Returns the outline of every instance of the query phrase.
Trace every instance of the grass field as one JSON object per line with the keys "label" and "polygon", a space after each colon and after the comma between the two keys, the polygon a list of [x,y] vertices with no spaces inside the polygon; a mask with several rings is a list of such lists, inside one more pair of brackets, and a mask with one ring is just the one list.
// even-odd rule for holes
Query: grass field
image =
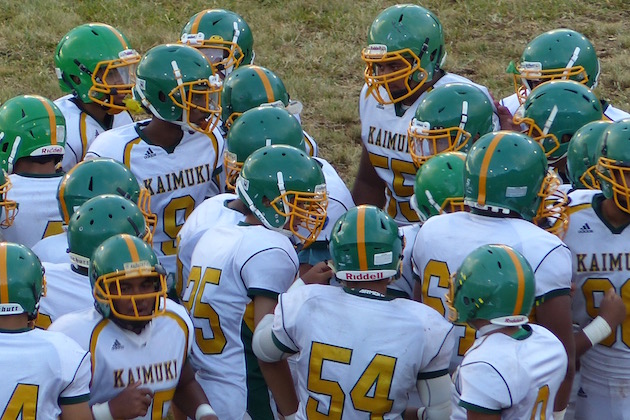
{"label": "grass field", "polygon": [[[305,103],[302,118],[305,129],[319,141],[322,156],[332,162],[351,186],[360,150],[357,98],[363,81],[360,51],[365,44],[367,29],[380,10],[394,3],[390,1],[308,0],[228,0],[224,1],[106,0],[100,2],[88,0],[30,0],[26,1],[0,0],[0,102],[18,94],[37,93],[53,99],[61,95],[54,73],[53,55],[56,44],[67,31],[79,24],[96,21],[112,24],[125,33],[141,54],[156,44],[176,41],[183,26],[194,13],[206,8],[226,8],[241,14],[250,25],[255,39],[256,63],[274,70],[284,81],[293,97]],[[517,60],[527,42],[539,33],[558,27],[568,27],[584,33],[594,44],[602,61],[602,75],[596,93],[622,109],[630,110],[630,33],[626,30],[630,16],[630,4],[627,0],[591,1],[545,0],[541,1],[488,0],[433,0],[420,3],[435,12],[444,25],[448,56],[445,68],[489,87],[497,99],[510,94],[513,88],[505,69],[510,60]]]}

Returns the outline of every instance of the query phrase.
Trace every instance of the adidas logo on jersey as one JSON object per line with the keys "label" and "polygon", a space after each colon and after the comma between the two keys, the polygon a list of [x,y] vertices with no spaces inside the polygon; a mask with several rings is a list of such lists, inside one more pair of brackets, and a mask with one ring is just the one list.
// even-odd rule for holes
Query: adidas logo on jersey
{"label": "adidas logo on jersey", "polygon": [[152,151],[153,150],[149,147],[144,155],[144,159],[148,159],[156,156],[156,153]]}
{"label": "adidas logo on jersey", "polygon": [[578,231],[578,233],[589,233],[593,232],[588,223],[584,223],[584,224]]}
{"label": "adidas logo on jersey", "polygon": [[124,349],[124,347],[116,338],[111,348],[111,350],[120,350]]}

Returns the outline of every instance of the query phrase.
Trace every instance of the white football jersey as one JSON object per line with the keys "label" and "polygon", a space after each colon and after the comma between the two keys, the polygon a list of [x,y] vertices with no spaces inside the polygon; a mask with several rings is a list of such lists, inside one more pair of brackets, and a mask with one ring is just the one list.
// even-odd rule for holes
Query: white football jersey
{"label": "white football jersey", "polygon": [[402,266],[402,272],[400,277],[389,285],[388,286],[388,290],[394,291],[395,295],[399,295],[409,298],[413,298],[413,290],[415,282],[415,278],[412,265],[412,253],[414,241],[421,226],[421,223],[415,223],[410,225],[404,226],[400,229],[404,239],[403,259]]}
{"label": "white football jersey", "polygon": [[6,241],[23,244],[29,248],[43,238],[63,231],[61,215],[59,213],[57,201],[57,189],[64,173],[57,173],[49,175],[24,175],[14,174],[8,175],[13,186],[7,194],[7,198],[15,201],[20,205],[14,220],[13,225],[3,230],[3,236]]}
{"label": "white football jersey", "polygon": [[[576,289],[573,299],[573,320],[583,328],[596,317],[604,292],[612,287],[623,299],[626,303],[630,302],[630,254],[627,247],[630,242],[630,231],[629,227],[615,229],[599,217],[598,212],[604,198],[602,194],[593,196],[592,202],[577,203],[569,208],[570,220],[568,231],[564,239],[572,254],[573,270],[573,279]],[[627,319],[608,337],[585,353],[580,359],[581,366],[580,371],[583,377],[594,383],[624,388],[630,379],[630,318]]]}
{"label": "white football jersey", "polygon": [[138,334],[121,328],[109,319],[105,319],[94,308],[65,315],[61,317],[51,325],[50,330],[62,332],[72,338],[84,349],[90,349],[92,362],[92,376],[90,405],[109,401],[131,384],[141,382],[141,387],[148,388],[155,393],[146,415],[137,419],[155,420],[166,418],[175,390],[180,379],[183,366],[186,362],[191,350],[193,331],[189,316],[182,306],[170,300],[166,300],[166,313],[155,318]]}
{"label": "white football jersey", "polygon": [[71,93],[54,101],[61,111],[64,116],[66,123],[66,140],[65,151],[62,163],[63,172],[67,172],[80,161],[82,161],[89,147],[97,136],[101,133],[111,128],[116,128],[125,125],[130,124],[134,121],[128,111],[124,111],[111,116],[111,127],[104,127],[90,115],[82,110],[76,105],[74,96]]}
{"label": "white football jersey", "polygon": [[478,338],[466,354],[454,376],[452,420],[465,420],[467,416],[465,408],[478,408],[485,413],[492,412],[501,415],[502,420],[541,419],[553,419],[553,409],[555,397],[566,372],[568,360],[563,344],[549,331],[542,326],[531,324],[524,326],[519,337],[515,338],[502,333],[491,333]]}
{"label": "white football jersey", "polygon": [[88,401],[90,394],[89,388],[91,372],[90,353],[65,335],[60,333],[35,329],[18,333],[0,332],[0,360],[2,360],[2,381],[0,381],[0,411],[3,419],[33,419],[56,420],[61,413],[60,405],[64,405]]}
{"label": "white football jersey", "polygon": [[196,332],[192,363],[199,369],[197,375],[219,418],[242,419],[246,411],[247,399],[247,368],[244,355],[245,349],[241,333],[246,307],[256,295],[274,297],[288,289],[294,280],[298,270],[298,261],[296,253],[289,239],[280,233],[268,229],[260,225],[219,226],[207,230],[199,240],[192,255],[190,275],[182,298],[191,315]]}
{"label": "white football jersey", "polygon": [[67,231],[65,230],[61,233],[60,233],[46,237],[37,242],[31,249],[39,258],[41,262],[58,263],[71,263],[68,251]]}
{"label": "white football jersey", "polygon": [[94,301],[93,292],[89,277],[73,271],[70,263],[60,263],[58,264],[43,262],[46,279],[46,295],[40,299],[39,313],[36,322],[37,327],[45,329],[53,322],[61,316],[68,313],[80,310],[85,310],[94,306]]}
{"label": "white football jersey", "polygon": [[183,136],[180,142],[170,151],[147,142],[142,133],[142,129],[149,122],[146,121],[103,132],[89,148],[86,159],[97,157],[109,157],[121,162],[133,172],[140,184],[144,186],[151,195],[151,210],[158,218],[156,230],[153,237],[153,248],[162,264],[169,273],[176,273],[176,237],[189,214],[206,198],[221,193],[218,176],[222,170],[221,158],[223,154],[224,140],[217,128],[210,136],[194,131],[183,130]]}
{"label": "white football jersey", "polygon": [[[569,294],[571,285],[571,255],[569,249],[559,238],[531,223],[522,219],[484,216],[466,212],[456,212],[431,217],[420,228],[414,244],[412,254],[414,269],[419,276],[423,302],[445,315],[447,306],[445,296],[448,292],[450,276],[458,269],[466,256],[480,246],[488,244],[504,244],[512,247],[525,257],[534,271],[536,282],[536,303],[542,302],[547,298],[563,294]],[[464,354],[474,341],[476,332],[470,327],[456,326],[459,341],[452,361],[451,370],[456,367]]]}
{"label": "white football jersey", "polygon": [[181,297],[181,285],[186,284],[190,271],[190,267],[193,251],[199,240],[207,230],[215,226],[226,225],[233,226],[244,220],[245,215],[228,207],[229,202],[233,200],[239,200],[238,195],[229,193],[223,193],[206,199],[193,210],[180,230],[178,234],[177,259],[178,266],[177,275],[178,293]]}
{"label": "white football jersey", "polygon": [[415,392],[417,380],[430,378],[446,374],[454,344],[451,332],[453,326],[438,313],[425,305],[408,299],[389,299],[375,292],[320,285],[306,285],[281,295],[275,313],[272,331],[276,341],[288,352],[297,353],[298,390],[300,403],[296,419],[305,419],[323,415],[347,419],[365,419],[370,417],[366,411],[371,413],[372,418],[399,419],[406,407],[409,393]]}
{"label": "white football jersey", "polygon": [[[378,175],[384,182],[386,186],[385,194],[386,198],[385,210],[400,224],[408,224],[420,220],[417,215],[410,206],[409,200],[412,194],[417,169],[409,152],[407,136],[408,128],[420,101],[424,99],[426,92],[421,95],[399,118],[396,113],[394,104],[382,105],[371,95],[367,93],[367,85],[364,85],[360,93],[359,106],[359,113],[361,121],[361,136],[363,144],[368,151],[370,160]],[[471,84],[479,88],[493,101],[486,87],[476,84],[465,78],[451,73],[447,73],[435,83],[435,87],[449,83],[457,82]]]}

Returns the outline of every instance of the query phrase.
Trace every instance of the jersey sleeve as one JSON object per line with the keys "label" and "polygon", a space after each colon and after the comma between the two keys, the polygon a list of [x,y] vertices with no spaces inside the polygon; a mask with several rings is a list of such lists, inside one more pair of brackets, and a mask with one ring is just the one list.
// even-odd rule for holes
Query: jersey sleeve
{"label": "jersey sleeve", "polygon": [[418,375],[418,379],[429,379],[447,374],[451,360],[455,345],[455,339],[454,326],[443,318],[440,314],[432,309],[427,308],[427,312],[432,312],[422,318],[425,320],[424,329],[424,334],[426,345],[425,357],[423,363],[424,367],[420,371]]}
{"label": "jersey sleeve", "polygon": [[537,267],[534,267],[536,283],[536,299],[539,303],[542,300],[565,294],[569,294],[571,286],[572,272],[572,266],[571,253],[568,247],[562,243],[560,243],[546,254]]}
{"label": "jersey sleeve", "polygon": [[166,309],[172,312],[184,321],[187,331],[183,331],[188,338],[187,347],[187,352],[190,356],[192,350],[192,346],[194,341],[194,327],[191,319],[188,313],[185,308],[181,305],[170,299],[166,299]]}
{"label": "jersey sleeve", "polygon": [[264,295],[275,298],[278,294],[286,291],[290,286],[296,277],[298,268],[297,264],[285,249],[278,247],[274,247],[263,250],[257,253],[247,260],[241,269],[241,276],[248,290],[248,296]]}
{"label": "jersey sleeve", "polygon": [[469,410],[473,411],[489,413],[498,413],[512,406],[512,402],[510,390],[506,380],[496,368],[487,362],[479,361],[468,364],[462,364],[459,369],[458,376],[460,395],[459,405]]}
{"label": "jersey sleeve", "polygon": [[81,403],[89,400],[90,394],[91,368],[91,362],[90,353],[82,349],[79,345],[69,338],[59,334],[63,339],[61,343],[62,348],[59,348],[59,360],[61,371],[64,376],[63,380],[68,383],[61,393],[59,399],[59,405],[67,405]]}
{"label": "jersey sleeve", "polygon": [[274,318],[272,329],[272,336],[274,343],[281,350],[286,353],[295,353],[300,350],[294,339],[295,335],[295,330],[299,313],[299,309],[302,305],[303,300],[301,298],[303,290],[309,286],[304,286],[298,289],[294,290],[289,293],[284,293],[279,296],[278,304],[275,309]]}

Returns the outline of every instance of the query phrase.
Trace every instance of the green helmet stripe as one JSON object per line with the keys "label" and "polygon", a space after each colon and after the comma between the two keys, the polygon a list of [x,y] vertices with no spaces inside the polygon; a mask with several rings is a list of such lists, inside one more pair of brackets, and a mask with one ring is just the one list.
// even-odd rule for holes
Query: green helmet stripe
{"label": "green helmet stripe", "polygon": [[272,86],[268,77],[265,73],[262,68],[255,66],[251,68],[257,73],[264,88],[268,99],[267,103],[275,102],[275,98]]}
{"label": "green helmet stripe", "polygon": [[491,159],[498,144],[505,133],[498,133],[494,138],[488,146],[488,149],[484,156],[481,167],[479,177],[479,182],[477,203],[483,206],[486,202],[486,188],[487,174],[489,167]]}
{"label": "green helmet stripe", "polygon": [[365,206],[359,206],[357,212],[357,250],[358,254],[359,270],[364,271],[368,271],[367,257],[365,239]]}
{"label": "green helmet stripe", "polygon": [[509,247],[502,245],[501,247],[505,250],[513,263],[516,271],[518,285],[516,298],[514,310],[512,315],[519,315],[522,309],[524,301],[525,287],[525,277],[524,270],[517,256],[513,250]]}
{"label": "green helmet stripe", "polygon": [[1,243],[0,246],[0,304],[4,304],[9,303],[8,276],[7,269],[8,268],[7,255],[7,248],[6,243]]}

